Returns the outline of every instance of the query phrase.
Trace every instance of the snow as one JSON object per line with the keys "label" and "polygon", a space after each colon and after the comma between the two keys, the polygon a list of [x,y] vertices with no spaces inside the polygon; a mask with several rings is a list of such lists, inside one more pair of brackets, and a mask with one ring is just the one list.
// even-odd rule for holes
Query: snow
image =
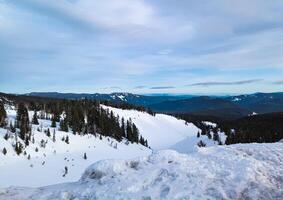
{"label": "snow", "polygon": [[253,112],[248,116],[252,116],[257,115],[259,114],[255,112]]}
{"label": "snow", "polygon": [[218,124],[214,123],[207,121],[206,121],[201,122],[205,125],[210,126],[213,128],[217,127],[217,125]]}
{"label": "snow", "polygon": [[126,101],[125,96],[121,95],[116,96],[123,101]]}
{"label": "snow", "polygon": [[[0,127],[0,151],[5,147],[7,151],[6,155],[0,152],[0,200],[12,199],[16,200],[35,199],[47,200],[52,199],[76,200],[85,199],[174,199],[282,199],[283,193],[283,142],[268,144],[249,144],[225,145],[219,146],[217,142],[210,139],[205,135],[196,136],[200,129],[191,123],[187,123],[172,116],[161,114],[151,115],[147,113],[134,110],[123,110],[107,106],[101,105],[105,109],[111,110],[121,118],[130,119],[136,124],[142,136],[146,139],[153,150],[137,144],[129,144],[124,140],[120,142],[108,137],[99,138],[89,134],[82,136],[60,131],[56,128],[50,128],[51,120],[39,120],[40,125],[32,125],[33,133],[35,142],[24,148],[27,154],[16,155],[13,146],[15,139],[14,135],[10,133],[10,138],[6,141],[3,136],[8,132]],[[5,105],[9,121],[14,121],[16,114],[15,108],[11,105]],[[227,136],[218,130],[220,139],[224,144]],[[44,132],[36,130],[42,127],[43,130],[50,129],[51,137],[47,136]],[[201,139],[207,146],[201,148],[196,145]],[[215,123],[205,121],[202,123],[214,127],[218,127]],[[60,139],[68,135],[70,143],[68,144]],[[56,141],[51,140],[54,129],[56,133]],[[45,147],[40,146],[41,139],[47,142]],[[64,176],[65,167],[69,168],[68,173]],[[29,110],[30,120],[34,113]],[[82,158],[85,152],[88,159]],[[30,154],[31,160],[27,159]],[[38,152],[34,151],[38,147]]]}
{"label": "snow", "polygon": [[[218,142],[211,139],[209,139],[207,135],[200,135],[200,137],[188,137],[181,141],[177,143],[169,148],[177,151],[181,153],[192,153],[198,150],[199,147],[198,147],[197,143],[201,140],[205,143],[206,147],[210,147],[213,146],[218,145]],[[219,137],[222,144],[226,144],[225,143],[227,137],[224,132],[218,132]],[[212,131],[211,134],[212,135],[213,135]]]}
{"label": "snow", "polygon": [[238,101],[241,101],[243,99],[235,97],[232,101],[236,101],[234,102]]}
{"label": "snow", "polygon": [[119,115],[121,119],[123,116],[125,120],[131,119],[135,124],[139,130],[141,135],[147,140],[150,147],[157,150],[169,148],[175,144],[185,139],[192,137],[196,137],[199,130],[195,125],[191,123],[187,123],[183,120],[180,120],[172,116],[167,115],[163,114],[157,114],[154,116],[147,113],[134,110],[124,110],[103,105],[102,104],[102,108],[111,110],[115,115]]}
{"label": "snow", "polygon": [[169,150],[158,151],[148,156],[126,160],[106,160],[97,162],[86,169],[80,180],[76,182],[38,188],[29,188],[11,187],[0,190],[0,200],[12,199],[16,200],[35,199],[102,199],[176,199],[247,199],[282,199],[283,193],[283,166],[282,162],[283,158],[283,143],[275,143],[271,144],[241,144],[226,146],[217,146],[205,148],[201,148],[196,152],[189,154],[181,154],[175,151]]}
{"label": "snow", "polygon": [[[35,143],[30,142],[29,146],[25,148],[26,155],[20,154],[18,156],[14,150],[15,138],[13,133],[9,133],[10,137],[7,142],[4,137],[8,130],[0,128],[0,187],[8,187],[13,185],[35,187],[66,182],[77,181],[80,177],[86,167],[97,161],[105,159],[127,159],[151,154],[151,150],[141,145],[133,144],[125,144],[126,141],[119,142],[111,138],[103,137],[101,141],[98,134],[97,137],[89,134],[82,136],[60,131],[56,127],[56,141],[53,142],[52,137],[54,128],[50,128],[51,122],[50,120],[39,120],[40,125],[33,125],[32,130],[34,137]],[[8,107],[6,109],[9,121],[14,122],[16,114],[14,107]],[[41,127],[45,130],[50,129],[51,137],[48,137],[43,131],[41,132],[36,129]],[[69,137],[69,145],[60,139],[67,136]],[[41,140],[47,141],[46,147],[44,148],[40,146]],[[66,165],[68,168],[68,174],[64,177],[62,176]],[[2,152],[3,148],[6,148],[8,154],[4,155]],[[29,110],[29,117],[32,118],[33,112]],[[87,160],[83,159],[84,152],[87,156]],[[24,146],[24,142],[18,138],[18,139]],[[27,156],[30,155],[31,159],[29,161]],[[34,151],[38,147],[38,152]]]}

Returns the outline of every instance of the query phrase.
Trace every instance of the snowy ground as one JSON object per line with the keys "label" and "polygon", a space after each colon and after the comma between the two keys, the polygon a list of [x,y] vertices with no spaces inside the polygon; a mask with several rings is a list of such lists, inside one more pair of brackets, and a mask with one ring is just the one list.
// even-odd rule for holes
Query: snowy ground
{"label": "snowy ground", "polygon": [[200,131],[195,125],[191,123],[187,123],[183,120],[180,120],[172,116],[167,115],[163,114],[157,114],[153,116],[147,113],[134,110],[123,110],[103,105],[102,108],[112,110],[115,114],[126,119],[130,119],[135,123],[139,130],[141,135],[147,140],[150,147],[156,150],[167,149],[187,138],[196,138],[198,131]]}
{"label": "snowy ground", "polygon": [[[37,131],[38,126],[33,126],[33,134],[36,142],[30,144],[25,150],[27,154],[18,156],[12,146],[16,139],[11,137],[8,141],[3,138],[7,131],[0,128],[0,150],[5,147],[7,151],[6,155],[0,152],[0,193],[0,200],[12,199],[16,200],[35,199],[62,199],[66,200],[77,199],[141,199],[145,200],[158,199],[282,199],[283,193],[283,143],[265,144],[242,144],[226,146],[218,146],[216,142],[203,135],[197,136],[198,128],[192,124],[167,115],[159,114],[152,116],[147,113],[131,110],[124,110],[103,106],[106,109],[110,109],[116,114],[127,119],[131,118],[138,128],[142,136],[147,139],[153,151],[143,146],[135,144],[126,144],[126,140],[120,143],[110,138],[103,137],[102,140],[92,135],[79,136],[60,131],[56,127],[56,143],[43,132]],[[50,120],[39,120],[44,131],[49,127],[52,136],[54,129],[50,125]],[[17,112],[10,106],[7,110],[9,121],[13,121]],[[199,149],[196,145],[200,140],[204,141],[208,147]],[[69,145],[60,139],[69,135]],[[40,140],[48,141],[45,147],[40,146]],[[223,133],[218,133],[223,143],[226,137]],[[64,177],[64,167],[68,167],[68,174]],[[203,122],[208,125],[216,126],[209,122]],[[85,152],[88,159],[82,158]],[[33,114],[29,112],[31,120]],[[29,154],[31,160],[27,159]]]}
{"label": "snowy ground", "polygon": [[[118,142],[115,140],[110,138],[104,137],[100,141],[99,136],[87,135],[82,136],[60,131],[56,127],[56,141],[53,142],[52,137],[54,128],[50,128],[51,123],[50,120],[39,120],[40,125],[33,125],[34,144],[30,142],[29,146],[25,149],[26,155],[21,154],[17,155],[12,145],[15,143],[15,138],[12,134],[8,141],[3,138],[7,131],[8,130],[0,128],[0,187],[19,186],[23,186],[36,187],[66,182],[77,181],[80,177],[86,167],[95,162],[105,159],[127,159],[151,154],[151,150],[141,145],[133,144],[125,144],[127,141]],[[17,112],[11,107],[6,109],[9,121],[14,121]],[[60,139],[67,136],[69,137],[69,144],[68,144]],[[48,129],[50,129],[51,137],[48,137],[43,131]],[[46,147],[40,147],[41,140],[47,141]],[[65,166],[68,168],[68,174],[63,177]],[[8,154],[4,155],[2,152],[3,148],[6,148]],[[42,132],[37,131],[37,127],[41,127],[42,123]],[[32,117],[34,112],[29,112],[30,120]],[[86,153],[87,159],[82,158],[85,152]],[[27,158],[30,154],[30,160]],[[38,150],[36,153],[36,147]]]}
{"label": "snowy ground", "polygon": [[[0,128],[0,187],[19,186],[37,187],[42,186],[60,183],[77,181],[80,177],[86,167],[95,162],[106,159],[126,159],[149,155],[151,150],[140,145],[134,144],[125,145],[125,141],[120,143],[110,138],[106,138],[100,139],[91,135],[80,136],[60,131],[56,127],[56,142],[52,141],[53,128],[50,128],[51,123],[50,120],[39,120],[40,126],[33,125],[33,132],[35,143],[31,143],[25,150],[27,154],[18,156],[12,146],[15,142],[15,138],[11,138],[7,141],[3,138],[7,131]],[[146,113],[133,110],[124,110],[102,106],[112,110],[121,117],[127,119],[131,118],[140,131],[140,134],[147,139],[149,144],[154,150],[159,149],[171,148],[180,150],[180,152],[188,152],[195,151],[197,147],[196,143],[200,140],[196,137],[199,129],[190,123],[186,124],[184,120],[179,120],[171,116],[160,114],[153,116]],[[9,121],[14,121],[16,116],[16,109],[12,106],[6,106],[6,109]],[[181,149],[178,149],[178,145],[172,146],[184,140],[184,141],[190,141],[190,145],[184,146],[180,145]],[[68,135],[70,144],[67,144],[60,139]],[[46,148],[40,147],[41,140],[47,141]],[[49,129],[52,137],[48,137],[43,131]],[[63,178],[65,165],[68,169],[68,174]],[[5,147],[8,153],[4,156],[1,151]],[[28,117],[32,119],[33,113],[31,110]],[[42,126],[42,132],[37,131],[37,128]],[[84,152],[87,156],[87,160],[83,159]],[[37,147],[38,152],[34,151]],[[209,143],[203,137],[202,139]],[[30,154],[30,160],[27,159]]]}
{"label": "snowy ground", "polygon": [[166,199],[231,199],[258,199],[271,200],[282,199],[283,195],[283,143],[275,143],[273,144],[243,144],[227,146],[218,146],[199,149],[197,152],[189,154],[182,154],[169,150],[159,151],[149,156],[128,160],[107,160],[98,162],[92,165],[87,169],[78,182],[57,185],[33,189],[29,188],[8,188],[0,190],[0,200],[12,199],[17,200],[33,199],[36,200],[63,199],[67,200],[76,199]]}

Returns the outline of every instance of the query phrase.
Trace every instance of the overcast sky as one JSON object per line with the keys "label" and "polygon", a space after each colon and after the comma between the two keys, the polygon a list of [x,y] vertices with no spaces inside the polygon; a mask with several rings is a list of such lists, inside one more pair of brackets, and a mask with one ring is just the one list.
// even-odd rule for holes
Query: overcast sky
{"label": "overcast sky", "polygon": [[138,0],[0,0],[0,92],[23,93],[34,91],[43,91],[105,93],[123,91],[137,93],[204,93],[208,94],[219,93],[243,93],[283,91],[283,0],[277,0]]}

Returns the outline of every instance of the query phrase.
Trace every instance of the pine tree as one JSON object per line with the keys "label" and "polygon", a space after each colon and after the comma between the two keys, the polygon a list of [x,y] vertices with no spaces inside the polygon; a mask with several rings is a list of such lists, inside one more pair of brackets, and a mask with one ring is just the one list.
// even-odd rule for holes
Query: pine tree
{"label": "pine tree", "polygon": [[219,142],[220,140],[220,138],[218,132],[213,132],[213,140]]}
{"label": "pine tree", "polygon": [[133,137],[133,142],[138,143],[139,141],[139,132],[135,124],[133,122],[132,127],[133,133],[132,131]]}
{"label": "pine tree", "polygon": [[51,120],[52,121],[51,126],[51,127],[56,128],[56,120],[54,116],[54,114]]}
{"label": "pine tree", "polygon": [[7,132],[4,136],[4,139],[7,140],[9,139],[9,136]]}
{"label": "pine tree", "polygon": [[29,144],[29,138],[27,136],[25,139],[25,146],[27,147]]}
{"label": "pine tree", "polygon": [[23,146],[20,142],[16,142],[15,150],[17,154],[17,155],[21,154],[23,150]]}
{"label": "pine tree", "polygon": [[16,131],[15,125],[14,127],[11,121],[10,123],[10,131],[13,133],[17,132]]}
{"label": "pine tree", "polygon": [[126,137],[125,130],[125,122],[123,116],[121,120],[121,125],[122,137],[125,138]]}
{"label": "pine tree", "polygon": [[201,140],[196,144],[200,147],[205,147],[207,145]]}
{"label": "pine tree", "polygon": [[18,106],[16,120],[17,128],[20,128],[20,135],[19,135],[22,140],[25,140],[26,136],[30,130],[29,127],[29,120],[28,113],[27,109],[23,103],[20,103]]}
{"label": "pine tree", "polygon": [[68,126],[67,121],[65,118],[61,120],[60,123],[60,130],[66,132],[70,131],[68,130]]}
{"label": "pine tree", "polygon": [[40,147],[45,148],[46,146],[46,144],[44,140],[42,139],[40,142]]}
{"label": "pine tree", "polygon": [[7,116],[6,111],[2,102],[0,102],[0,127],[2,127],[6,126],[6,118]]}
{"label": "pine tree", "polygon": [[87,160],[87,156],[85,152],[83,157],[86,161]]}
{"label": "pine tree", "polygon": [[69,136],[67,135],[65,139],[65,143],[69,144]]}
{"label": "pine tree", "polygon": [[200,136],[200,132],[198,131],[197,136],[199,139]]}
{"label": "pine tree", "polygon": [[5,156],[7,153],[7,151],[5,147],[4,147],[2,151],[2,152]]}
{"label": "pine tree", "polygon": [[32,120],[32,124],[39,125],[37,113],[37,111],[34,111],[34,114]]}
{"label": "pine tree", "polygon": [[[50,129],[48,127],[46,134],[49,138],[51,136]],[[55,130],[55,129],[54,128],[54,130]]]}
{"label": "pine tree", "polygon": [[141,136],[140,135],[139,143],[144,146],[145,146],[145,141],[143,137]]}
{"label": "pine tree", "polygon": [[126,129],[126,136],[129,141],[133,143],[134,142],[133,131],[132,129],[132,125],[131,121],[127,120]]}
{"label": "pine tree", "polygon": [[56,133],[54,128],[52,140],[54,142],[56,142],[56,134],[55,136]]}

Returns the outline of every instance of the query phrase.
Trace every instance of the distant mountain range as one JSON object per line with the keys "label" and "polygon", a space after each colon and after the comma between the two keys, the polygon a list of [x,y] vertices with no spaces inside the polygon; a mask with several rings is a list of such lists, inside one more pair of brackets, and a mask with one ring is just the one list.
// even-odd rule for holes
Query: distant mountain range
{"label": "distant mountain range", "polygon": [[33,93],[24,94],[28,96],[45,97],[51,98],[68,99],[84,99],[101,100],[105,100],[114,102],[119,103],[125,102],[131,104],[142,106],[148,106],[148,105],[160,103],[166,101],[171,101],[176,100],[187,99],[193,97],[193,95],[143,95],[128,93],[118,93],[104,94],[96,93],[92,94],[86,93],[67,93],[47,92],[31,92]]}
{"label": "distant mountain range", "polygon": [[111,101],[117,103],[121,103],[125,102],[131,104],[147,107],[156,112],[171,113],[171,114],[186,113],[197,115],[215,116],[220,118],[233,119],[242,117],[254,114],[258,114],[274,112],[283,112],[283,92],[273,93],[257,93],[244,95],[230,96],[205,96],[183,95],[151,95],[151,96],[128,93],[121,93],[101,94],[97,93],[93,94],[83,93],[79,94],[73,93],[64,93],[48,92],[44,93],[33,92],[24,95],[31,96],[67,99],[90,99]]}

